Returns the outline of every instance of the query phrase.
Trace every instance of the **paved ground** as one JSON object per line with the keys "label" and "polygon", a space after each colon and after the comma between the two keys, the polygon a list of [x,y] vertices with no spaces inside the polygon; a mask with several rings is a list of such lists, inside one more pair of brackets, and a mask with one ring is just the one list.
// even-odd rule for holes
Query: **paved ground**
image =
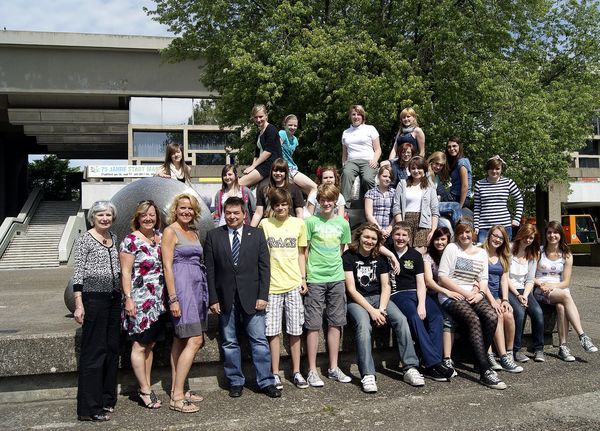
{"label": "paved ground", "polygon": [[[504,392],[485,388],[477,383],[477,376],[468,364],[459,369],[460,375],[450,383],[427,382],[425,388],[413,388],[403,383],[397,370],[383,367],[378,370],[379,393],[370,395],[361,393],[353,356],[344,355],[341,368],[349,369],[355,378],[352,384],[345,385],[327,381],[325,388],[298,390],[287,381],[282,399],[272,400],[254,391],[250,383],[240,399],[230,399],[225,389],[219,387],[216,379],[208,377],[220,372],[218,365],[208,368],[204,366],[196,367],[191,374],[205,376],[191,380],[192,387],[206,397],[199,413],[187,415],[170,411],[166,406],[154,412],[137,405],[134,397],[127,394],[122,395],[110,422],[101,425],[76,422],[75,401],[70,393],[55,396],[53,401],[11,403],[8,395],[8,402],[0,404],[0,429],[28,429],[133,429],[148,430],[171,429],[196,429],[309,430],[365,429],[468,430],[600,430],[600,354],[586,354],[578,344],[575,335],[570,333],[570,343],[578,362],[568,364],[556,359],[557,347],[547,347],[547,362],[543,364],[528,362],[525,366],[525,372],[519,375],[500,374],[509,386]],[[52,331],[73,330],[74,325],[62,303],[62,292],[69,270],[40,271],[0,271],[0,337],[12,331]],[[572,290],[580,309],[586,330],[596,341],[600,341],[600,270],[593,268],[575,268]],[[51,280],[56,282],[55,295],[60,295],[60,299],[42,297],[34,292]],[[155,375],[160,377],[155,386],[160,398],[168,402],[163,386],[168,379],[168,370],[157,370]],[[47,312],[40,313],[46,304],[49,308]]]}

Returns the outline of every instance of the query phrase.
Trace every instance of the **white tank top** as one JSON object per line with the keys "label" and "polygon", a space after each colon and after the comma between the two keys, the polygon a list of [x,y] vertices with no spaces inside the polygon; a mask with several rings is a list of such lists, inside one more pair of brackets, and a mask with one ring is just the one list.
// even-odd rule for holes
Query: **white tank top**
{"label": "white tank top", "polygon": [[555,260],[550,260],[546,255],[544,250],[542,250],[541,253],[540,259],[539,259],[536,271],[536,279],[542,282],[557,283],[562,282],[562,275],[564,270],[565,260],[563,255],[561,254],[559,258]]}

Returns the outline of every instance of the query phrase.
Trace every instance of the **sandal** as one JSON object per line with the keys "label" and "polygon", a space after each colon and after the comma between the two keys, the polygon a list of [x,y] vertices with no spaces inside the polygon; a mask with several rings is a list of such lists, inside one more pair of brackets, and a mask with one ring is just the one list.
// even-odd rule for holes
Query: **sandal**
{"label": "sandal", "polygon": [[[155,393],[151,389],[150,393],[145,393],[138,389],[138,394],[140,398],[141,403],[147,408],[150,409],[157,409],[161,407],[161,402],[157,397]],[[151,402],[146,402],[143,397],[149,397],[150,401]]]}
{"label": "sandal", "polygon": [[194,413],[199,411],[199,407],[184,398],[177,400],[172,400],[169,407],[172,410],[183,413]]}
{"label": "sandal", "polygon": [[188,390],[185,394],[184,396],[186,400],[191,402],[193,403],[200,402],[201,402],[205,399],[200,395],[196,394],[194,391]]}

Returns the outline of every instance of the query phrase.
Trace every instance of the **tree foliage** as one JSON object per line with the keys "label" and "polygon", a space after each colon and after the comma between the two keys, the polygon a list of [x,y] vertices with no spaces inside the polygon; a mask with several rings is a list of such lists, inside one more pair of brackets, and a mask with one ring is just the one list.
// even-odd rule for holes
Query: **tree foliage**
{"label": "tree foliage", "polygon": [[600,32],[596,31],[600,20],[599,1],[498,0],[379,0],[260,0],[155,0],[156,9],[147,12],[178,35],[166,52],[170,60],[195,59],[202,62],[201,79],[209,89],[220,93],[215,112],[222,126],[248,125],[251,106],[260,102],[269,106],[271,123],[292,112],[300,118],[299,166],[308,172],[324,162],[341,162],[340,134],[348,125],[348,107],[357,102],[366,106],[369,122],[380,130],[385,155],[398,125],[398,113],[407,106],[414,106],[426,135],[427,153],[443,148],[448,135],[460,136],[475,167],[475,178],[482,177],[484,160],[498,153],[509,163],[507,172],[523,189],[545,184],[551,179],[565,179],[569,160],[568,153],[582,147],[591,132],[591,117],[600,104]]}
{"label": "tree foliage", "polygon": [[36,187],[42,188],[45,200],[70,200],[77,194],[78,190],[77,185],[68,179],[69,175],[80,171],[76,168],[69,167],[69,160],[61,160],[55,155],[48,155],[41,159],[30,162],[28,166],[28,184],[30,190]]}

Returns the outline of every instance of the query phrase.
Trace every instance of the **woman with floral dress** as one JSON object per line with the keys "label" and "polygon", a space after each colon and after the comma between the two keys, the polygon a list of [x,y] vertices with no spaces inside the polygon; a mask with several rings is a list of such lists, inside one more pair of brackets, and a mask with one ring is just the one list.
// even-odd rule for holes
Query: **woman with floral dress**
{"label": "woman with floral dress", "polygon": [[161,224],[158,208],[153,201],[143,200],[136,208],[131,224],[133,232],[127,235],[121,244],[119,256],[122,270],[122,287],[124,296],[123,327],[132,343],[131,356],[131,364],[139,385],[138,395],[143,405],[150,409],[160,408],[161,403],[151,389],[151,371],[153,359],[153,348],[156,342],[164,339],[164,327],[161,317],[166,311],[164,303],[164,278],[161,258],[161,235],[159,231]]}

